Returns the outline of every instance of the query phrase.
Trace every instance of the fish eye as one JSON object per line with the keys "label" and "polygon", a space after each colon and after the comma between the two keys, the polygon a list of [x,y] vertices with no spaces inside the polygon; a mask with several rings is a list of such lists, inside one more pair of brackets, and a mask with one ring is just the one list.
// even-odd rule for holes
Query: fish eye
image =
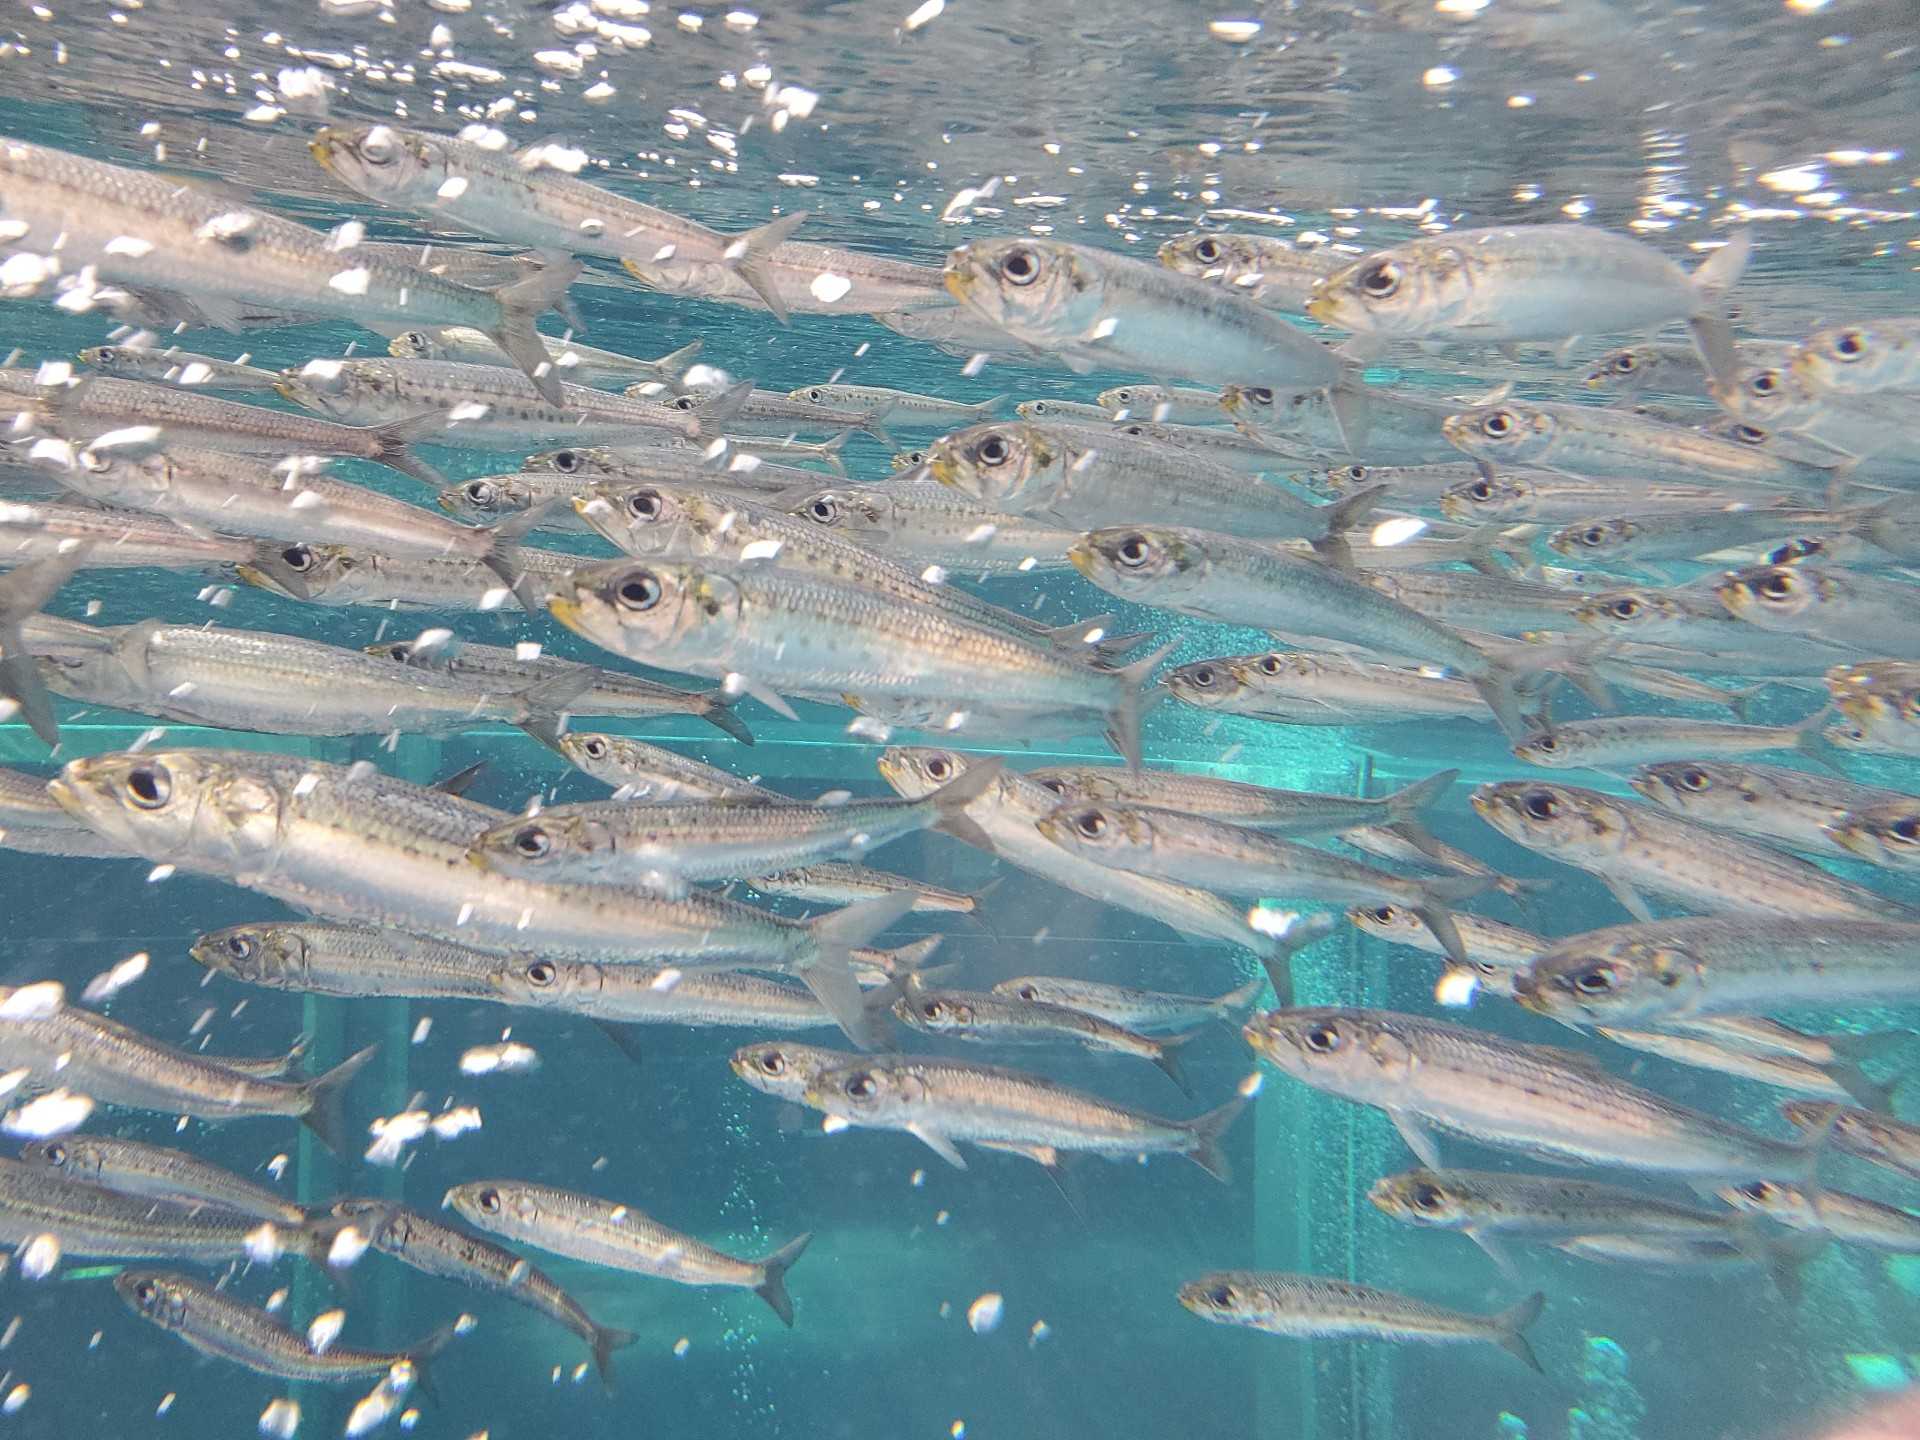
{"label": "fish eye", "polygon": [[1711,781],[1706,772],[1696,768],[1689,768],[1680,772],[1678,778],[1682,788],[1696,793],[1704,791],[1710,787]]}
{"label": "fish eye", "polygon": [[1503,439],[1512,433],[1515,428],[1515,422],[1511,413],[1504,410],[1495,410],[1484,417],[1481,423],[1481,428],[1484,435],[1492,439]]}
{"label": "fish eye", "polygon": [[931,1000],[923,1003],[921,1008],[923,1016],[929,1020],[936,1020],[941,1018],[945,1011],[945,1007],[942,1002]]}
{"label": "fish eye", "polygon": [[588,758],[596,760],[603,759],[607,755],[609,747],[606,741],[597,737],[583,741],[581,747],[583,752]]}
{"label": "fish eye", "polygon": [[818,403],[823,401],[824,397],[823,392],[817,387],[809,390],[807,393],[809,400]]}
{"label": "fish eye", "polygon": [[1272,389],[1265,387],[1253,387],[1243,392],[1249,400],[1258,405],[1265,406],[1271,406],[1274,401],[1274,393]]}
{"label": "fish eye", "polygon": [[878,1088],[873,1076],[867,1072],[858,1072],[847,1080],[843,1087],[845,1095],[856,1100],[870,1098]]}
{"label": "fish eye", "polygon": [[1747,385],[1752,394],[1763,397],[1771,395],[1778,388],[1779,380],[1777,372],[1772,370],[1762,370],[1753,375]]}
{"label": "fish eye", "polygon": [[1383,924],[1392,923],[1396,915],[1395,908],[1388,906],[1382,906],[1369,911],[1370,916],[1376,923]]}
{"label": "fish eye", "polygon": [[1536,790],[1527,793],[1522,800],[1522,807],[1528,816],[1539,821],[1553,820],[1559,813],[1561,807],[1558,800],[1550,791]]}
{"label": "fish eye", "polygon": [[1132,391],[1126,388],[1121,388],[1113,392],[1115,400],[1123,407],[1131,405],[1133,400]]}
{"label": "fish eye", "polygon": [[541,859],[548,855],[551,849],[551,839],[543,828],[536,826],[526,826],[515,832],[511,843],[516,853],[528,859]]}
{"label": "fish eye", "polygon": [[395,662],[404,664],[408,662],[412,653],[411,646],[405,643],[401,643],[393,646],[388,653],[390,658]]}
{"label": "fish eye", "polygon": [[1536,737],[1529,743],[1533,749],[1547,753],[1556,753],[1558,749],[1557,739],[1549,734],[1543,734]]}
{"label": "fish eye", "polygon": [[1103,814],[1096,810],[1082,812],[1072,822],[1077,833],[1088,839],[1095,839],[1102,835],[1108,827],[1108,822]]}
{"label": "fish eye", "polygon": [[1887,827],[1889,835],[1902,843],[1909,844],[1920,842],[1920,817],[1912,816],[1903,816]]}
{"label": "fish eye", "polygon": [[1775,1187],[1768,1181],[1754,1181],[1736,1187],[1739,1194],[1750,1200],[1765,1204],[1773,1198]]}
{"label": "fish eye", "polygon": [[43,1153],[49,1164],[56,1166],[64,1165],[68,1157],[67,1147],[58,1142],[51,1142],[45,1148]]}
{"label": "fish eye", "polygon": [[573,473],[582,467],[582,459],[578,452],[568,449],[563,449],[553,453],[551,460],[555,469],[563,473]]}
{"label": "fish eye", "polygon": [[230,957],[236,960],[245,961],[253,955],[256,949],[256,944],[251,938],[243,934],[233,934],[226,938],[225,948]]}
{"label": "fish eye", "polygon": [[1360,465],[1352,465],[1344,468],[1343,473],[1348,480],[1354,483],[1364,482],[1368,477],[1370,472],[1367,466]]}
{"label": "fish eye", "polygon": [[1867,344],[1864,332],[1855,329],[1841,332],[1831,343],[1831,353],[1840,360],[1850,362],[1858,359],[1866,352]]}
{"label": "fish eye", "polygon": [[1612,973],[1604,967],[1597,966],[1577,973],[1572,978],[1573,988],[1581,994],[1592,996],[1605,995],[1614,989],[1614,979]]}
{"label": "fish eye", "polygon": [[1469,486],[1467,493],[1471,499],[1483,502],[1491,500],[1493,496],[1493,487],[1486,479],[1475,482]]}
{"label": "fish eye", "polygon": [[758,1056],[755,1063],[762,1072],[771,1075],[780,1075],[787,1067],[786,1060],[780,1051],[770,1051]]}
{"label": "fish eye", "polygon": [[669,402],[672,407],[682,412],[693,412],[697,407],[697,402],[692,395],[681,395]]}
{"label": "fish eye", "polygon": [[663,593],[659,580],[650,572],[638,571],[631,574],[618,585],[615,592],[618,603],[625,609],[636,612],[645,612],[657,605]]}
{"label": "fish eye", "polygon": [[839,507],[833,500],[825,498],[817,498],[807,505],[807,513],[813,520],[824,525],[834,525],[839,517]]}
{"label": "fish eye", "polygon": [[1015,248],[1006,254],[1000,264],[1001,275],[1012,284],[1023,287],[1031,284],[1040,277],[1041,267],[1037,254],[1025,248]]}
{"label": "fish eye", "polygon": [[1031,985],[1024,985],[1018,988],[1016,992],[1021,999],[1037,1003],[1040,997],[1037,988]]}
{"label": "fish eye", "polygon": [[292,545],[283,550],[280,555],[282,562],[290,569],[297,573],[305,573],[314,567],[315,559],[312,551],[304,545]]}
{"label": "fish eye", "polygon": [[1187,679],[1195,688],[1204,689],[1212,687],[1216,678],[1214,670],[1209,666],[1202,665],[1194,668],[1187,673]]}
{"label": "fish eye", "polygon": [[1049,778],[1036,782],[1055,795],[1064,796],[1067,792],[1067,788],[1064,782],[1056,778]]}
{"label": "fish eye", "polygon": [[1194,244],[1193,254],[1203,263],[1211,265],[1218,262],[1222,255],[1222,248],[1218,241],[1211,237],[1204,237]]}
{"label": "fish eye", "polygon": [[1634,618],[1641,612],[1641,602],[1629,597],[1614,600],[1608,608],[1617,619],[1630,620]]}
{"label": "fish eye", "polygon": [[974,458],[980,463],[991,466],[997,466],[1005,463],[1010,456],[1011,448],[1000,434],[992,434],[980,441],[974,450]]}
{"label": "fish eye", "polygon": [[1776,569],[1761,580],[1757,588],[1764,597],[1774,600],[1782,600],[1792,596],[1796,586],[1790,571],[1783,569]]}
{"label": "fish eye", "polygon": [[159,1291],[156,1283],[150,1280],[143,1280],[136,1284],[133,1292],[136,1300],[144,1304],[152,1302]]}
{"label": "fish eye", "polygon": [[1224,1308],[1229,1307],[1234,1303],[1235,1293],[1231,1285],[1221,1284],[1211,1288],[1206,1297],[1209,1303],[1217,1307]]}
{"label": "fish eye", "polygon": [[500,1193],[496,1189],[489,1187],[478,1192],[476,1199],[478,1207],[483,1213],[494,1214],[500,1211],[502,1204]]}
{"label": "fish eye", "polygon": [[943,782],[951,776],[954,768],[951,761],[944,756],[936,755],[926,761],[925,770],[928,777],[937,782]]}
{"label": "fish eye", "polygon": [[1303,1036],[1304,1042],[1308,1049],[1318,1054],[1331,1054],[1338,1050],[1342,1043],[1342,1038],[1338,1030],[1330,1025],[1317,1025],[1307,1030]]}
{"label": "fish eye", "polygon": [[1398,266],[1388,261],[1380,261],[1364,269],[1358,278],[1359,288],[1368,299],[1388,299],[1397,292],[1401,282],[1401,274]]}
{"label": "fish eye", "polygon": [[1440,1188],[1429,1183],[1420,1183],[1415,1186],[1411,1194],[1411,1198],[1415,1208],[1430,1213],[1441,1210],[1446,1195]]}
{"label": "fish eye", "polygon": [[166,769],[156,764],[133,769],[127,774],[126,788],[130,798],[137,807],[149,810],[159,809],[167,804],[171,794],[171,778]]}
{"label": "fish eye", "polygon": [[424,332],[416,330],[406,332],[400,337],[403,345],[408,348],[419,350],[425,350],[429,344],[428,338]]}
{"label": "fish eye", "polygon": [[1122,564],[1131,568],[1138,568],[1145,565],[1151,557],[1152,551],[1151,544],[1145,536],[1136,534],[1125,537],[1116,549],[1116,556]]}
{"label": "fish eye", "polygon": [[488,506],[494,502],[496,492],[494,487],[488,482],[477,480],[468,484],[465,488],[465,493],[470,500],[477,505]]}
{"label": "fish eye", "polygon": [[541,960],[530,963],[525,972],[528,982],[536,987],[544,988],[553,984],[557,977],[557,968],[552,962]]}
{"label": "fish eye", "polygon": [[1631,352],[1625,352],[1614,359],[1611,368],[1613,373],[1621,375],[1632,374],[1638,367],[1638,358]]}
{"label": "fish eye", "polygon": [[1737,442],[1753,446],[1765,445],[1768,437],[1766,431],[1758,427],[1743,424],[1733,427],[1730,433]]}
{"label": "fish eye", "polygon": [[1589,548],[1598,548],[1605,543],[1607,533],[1602,527],[1594,526],[1582,531],[1577,538],[1580,544]]}
{"label": "fish eye", "polygon": [[1258,669],[1264,674],[1270,676],[1277,676],[1282,673],[1285,664],[1278,655],[1268,654],[1261,657],[1258,663]]}
{"label": "fish eye", "polygon": [[626,507],[630,515],[643,522],[650,522],[659,518],[663,510],[662,498],[658,492],[650,489],[642,489],[629,494]]}

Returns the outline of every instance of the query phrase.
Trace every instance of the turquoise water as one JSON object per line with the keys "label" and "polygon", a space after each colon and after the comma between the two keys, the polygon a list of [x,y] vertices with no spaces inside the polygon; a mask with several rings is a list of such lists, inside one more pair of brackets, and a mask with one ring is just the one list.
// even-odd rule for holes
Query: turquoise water
{"label": "turquoise water", "polygon": [[[0,855],[1,981],[85,980],[136,950],[154,963],[111,1013],[165,1039],[264,1056],[309,1033],[317,1066],[377,1041],[382,1054],[350,1094],[351,1120],[476,1104],[485,1127],[453,1141],[420,1140],[399,1170],[331,1159],[291,1125],[100,1115],[94,1128],[175,1144],[254,1176],[284,1153],[288,1191],[318,1206],[343,1193],[386,1195],[433,1214],[448,1185],[499,1174],[595,1192],[744,1255],[814,1233],[790,1280],[798,1321],[788,1332],[749,1293],[693,1290],[540,1257],[600,1322],[637,1331],[610,1396],[579,1368],[581,1345],[533,1313],[367,1257],[338,1297],[289,1265],[237,1277],[233,1292],[256,1302],[290,1284],[294,1319],[343,1304],[351,1343],[400,1347],[468,1309],[480,1323],[436,1361],[414,1433],[445,1437],[749,1436],[801,1440],[1090,1436],[1404,1440],[1692,1440],[1796,1435],[1828,1408],[1909,1380],[1920,1359],[1920,1265],[1834,1245],[1813,1260],[1797,1304],[1752,1273],[1672,1277],[1528,1252],[1522,1277],[1549,1298],[1533,1337],[1545,1378],[1496,1350],[1290,1341],[1200,1323],[1173,1300],[1178,1284],[1212,1268],[1257,1267],[1351,1278],[1478,1311],[1519,1294],[1465,1239],[1399,1228],[1365,1201],[1369,1183],[1413,1161],[1383,1116],[1274,1077],[1229,1138],[1230,1184],[1181,1161],[1073,1167],[1065,1197],[1028,1161],[974,1150],[963,1173],[901,1133],[821,1134],[819,1117],[745,1088],[725,1065],[748,1032],[651,1030],[637,1066],[585,1022],[452,1002],[310,1000],[205,977],[185,951],[201,931],[291,913],[228,884],[135,862]],[[447,130],[486,114],[521,142],[564,138],[617,167],[600,178],[729,230],[795,207],[815,212],[801,237],[936,263],[951,244],[1026,228],[1138,254],[1200,221],[1326,234],[1357,249],[1407,236],[1421,211],[1480,224],[1578,217],[1648,236],[1675,255],[1744,210],[1761,243],[1738,303],[1751,334],[1788,335],[1859,310],[1912,310],[1920,88],[1911,4],[1412,3],[1027,7],[960,0],[904,35],[905,2],[783,5],[758,18],[718,9],[456,5],[252,10],[157,2],[10,16],[0,60],[0,130],[127,164],[165,164],[318,224],[359,216],[377,239],[423,232],[330,186],[304,152],[311,126],[392,117]],[[0,1436],[243,1436],[278,1394],[299,1399],[302,1437],[338,1435],[360,1388],[293,1387],[194,1355],[131,1317],[102,1278],[73,1261],[47,1281],[0,1281],[1,1388],[32,1387]],[[1496,895],[1473,909],[1561,936],[1624,918],[1597,882],[1508,845],[1467,810],[1465,787],[1518,769],[1487,726],[1293,729],[1167,707],[1148,717],[1148,760],[1261,784],[1377,795],[1446,765],[1465,772],[1432,828],[1508,874],[1551,882],[1529,913]],[[911,916],[887,941],[938,932],[961,986],[1044,972],[1216,994],[1254,974],[1251,959],[1053,888],[944,837],[896,841],[875,863],[960,890],[1001,878],[978,922]],[[700,338],[705,362],[780,392],[830,376],[978,401],[1002,393],[1084,400],[1131,376],[968,366],[853,317],[802,316],[783,330],[762,313],[593,284],[575,291],[593,345],[653,357]],[[544,620],[311,608],[242,586],[215,612],[197,576],[89,572],[53,608],[101,624],[212,619],[358,646],[444,624],[480,644],[537,637],[552,655],[607,658]],[[245,744],[376,766],[423,784],[485,759],[474,798],[505,808],[605,794],[518,731],[309,743],[166,726],[164,745]],[[803,704],[798,724],[743,704],[760,743],[747,751],[690,719],[630,728],[792,795],[886,792],[844,712]],[[1194,1102],[1137,1062],[1050,1053],[1033,1067],[1125,1103],[1180,1117],[1221,1102],[1256,1066],[1235,1029],[1216,1025],[1185,1050]],[[1298,999],[1433,1012],[1434,963],[1344,929],[1297,962]],[[1581,1050],[1676,1099],[1781,1134],[1772,1093],[1622,1052],[1483,1001],[1471,1023]],[[1257,648],[1261,637],[1118,605],[1075,575],[979,584],[979,594],[1059,623],[1097,612],[1180,640],[1173,662]],[[1562,366],[1535,353],[1517,370],[1491,352],[1400,376],[1438,394],[1476,393],[1517,373],[1525,393],[1554,398],[1596,343]],[[237,336],[192,333],[189,347],[277,367],[380,342],[345,325]],[[111,320],[8,302],[6,342],[36,362],[105,340]],[[132,746],[151,722],[62,703],[66,758]],[[457,1057],[507,1030],[543,1057],[533,1074],[465,1077]],[[1107,756],[1092,738],[1007,748],[1015,765]],[[1912,763],[1850,756],[1851,779],[1915,790]],[[52,773],[44,746],[5,725],[0,760]],[[857,434],[845,454],[855,480],[887,475],[887,450]],[[431,451],[454,479],[508,468],[497,455]],[[1842,1161],[1834,1175],[1892,1202],[1914,1193]],[[315,65],[325,102],[289,98],[280,71]],[[985,1293],[1005,1297],[999,1328],[974,1334],[966,1311]],[[781,84],[819,97],[776,132]],[[410,481],[349,465],[341,473],[418,500]],[[1806,703],[1776,690],[1754,718],[1797,719]],[[995,178],[998,190],[943,220],[955,192]],[[1260,21],[1244,44],[1208,32],[1213,19]],[[1883,1029],[1916,1016],[1851,1010],[1848,1026]],[[1884,870],[1871,883],[1910,901],[1920,886]],[[1449,1141],[1479,1166],[1507,1162]]]}

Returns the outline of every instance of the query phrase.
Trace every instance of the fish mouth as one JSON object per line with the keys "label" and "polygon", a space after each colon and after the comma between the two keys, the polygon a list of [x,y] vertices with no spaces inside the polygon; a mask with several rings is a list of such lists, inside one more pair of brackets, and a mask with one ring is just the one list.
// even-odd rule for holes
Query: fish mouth
{"label": "fish mouth", "polygon": [[943,269],[942,282],[947,291],[959,302],[964,304],[968,301],[975,278],[970,266],[950,260]]}
{"label": "fish mouth", "polygon": [[951,488],[959,488],[959,467],[951,455],[942,450],[937,450],[927,456],[923,463],[923,468],[938,482]]}
{"label": "fish mouth", "polygon": [[583,608],[577,598],[561,594],[552,594],[547,597],[547,608],[554,618],[566,628],[585,637],[586,632],[582,627]]}
{"label": "fish mouth", "polygon": [[1090,580],[1096,580],[1096,561],[1094,547],[1083,541],[1071,545],[1067,552],[1067,560],[1081,575]]}
{"label": "fish mouth", "polygon": [[1823,827],[1827,836],[1835,843],[1854,855],[1869,859],[1874,857],[1877,847],[1868,832],[1858,827],[1848,826],[1844,828]]}
{"label": "fish mouth", "polygon": [[1331,295],[1319,295],[1309,299],[1304,308],[1307,315],[1322,324],[1337,324],[1339,313],[1338,303]]}
{"label": "fish mouth", "polygon": [[308,142],[308,150],[313,159],[330,175],[337,177],[338,173],[334,163],[334,158],[339,140],[338,135],[329,127],[321,127]]}

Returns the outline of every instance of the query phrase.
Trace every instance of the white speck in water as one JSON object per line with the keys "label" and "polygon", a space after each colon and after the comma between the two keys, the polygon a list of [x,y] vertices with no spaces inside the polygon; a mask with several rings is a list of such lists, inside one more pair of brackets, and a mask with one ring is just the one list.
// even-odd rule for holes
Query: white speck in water
{"label": "white speck in water", "polygon": [[1424,532],[1428,527],[1428,521],[1417,517],[1403,516],[1384,521],[1375,527],[1370,536],[1370,543],[1376,547],[1390,547],[1399,545]]}
{"label": "white speck in water", "polygon": [[1464,967],[1450,966],[1437,981],[1434,992],[1436,1003],[1444,1007],[1459,1008],[1471,1006],[1479,986],[1479,977],[1473,970]]}
{"label": "white speck in water", "polygon": [[836,303],[847,295],[852,287],[852,282],[848,277],[832,272],[822,271],[814,277],[809,286],[810,293],[823,304]]}
{"label": "white speck in water", "polygon": [[1452,85],[1459,79],[1458,72],[1447,66],[1435,66],[1426,70],[1422,76],[1422,83],[1428,88],[1444,88]]}
{"label": "white speck in water", "polygon": [[1004,1316],[1004,1298],[999,1292],[984,1292],[968,1306],[967,1319],[970,1329],[976,1334],[990,1334],[998,1328]]}
{"label": "white speck in water", "polygon": [[672,1352],[676,1358],[683,1358],[691,1348],[689,1339],[684,1336],[678,1339],[672,1348]]}
{"label": "white speck in water", "polygon": [[32,1237],[21,1246],[18,1252],[18,1264],[21,1274],[31,1280],[39,1280],[51,1273],[57,1265],[61,1255],[61,1243],[58,1236],[52,1233],[42,1233]]}
{"label": "white speck in water", "polygon": [[306,1336],[310,1349],[317,1355],[324,1355],[340,1333],[344,1325],[346,1313],[343,1309],[335,1308],[316,1315],[307,1327]]}
{"label": "white speck in water", "polygon": [[1208,31],[1215,39],[1234,44],[1244,44],[1255,38],[1263,28],[1260,21],[1247,19],[1220,19],[1209,22]]}
{"label": "white speck in water", "polygon": [[360,266],[338,272],[329,277],[328,283],[329,287],[344,294],[355,296],[365,295],[370,288],[371,272],[368,267]]}
{"label": "white speck in water", "polygon": [[44,1019],[58,1012],[64,1005],[64,986],[53,980],[33,983],[8,990],[0,1000],[0,1021]]}
{"label": "white speck in water", "polygon": [[277,1397],[269,1402],[258,1418],[258,1428],[261,1434],[275,1440],[291,1440],[300,1423],[301,1411],[297,1401],[286,1397]]}
{"label": "white speck in water", "polygon": [[247,1233],[244,1240],[244,1249],[249,1258],[257,1264],[270,1264],[277,1260],[282,1252],[277,1227],[270,1222],[264,1222]]}
{"label": "white speck in water", "polygon": [[3,1401],[0,1401],[0,1412],[9,1415],[15,1414],[27,1403],[31,1393],[30,1387],[25,1381],[14,1385],[7,1393]]}
{"label": "white speck in water", "polygon": [[908,32],[916,31],[940,16],[944,12],[946,0],[924,0],[903,20],[903,29]]}
{"label": "white speck in water", "polygon": [[1036,1319],[1030,1328],[1027,1348],[1032,1349],[1051,1334],[1051,1327],[1043,1319]]}
{"label": "white speck in water", "polygon": [[370,1238],[356,1226],[349,1225],[339,1231],[330,1245],[326,1262],[329,1267],[336,1270],[350,1267],[358,1262],[370,1245]]}
{"label": "white speck in water", "polygon": [[431,1122],[431,1127],[437,1138],[447,1142],[461,1135],[482,1128],[482,1118],[477,1106],[459,1106],[435,1116]]}
{"label": "white speck in water", "polygon": [[83,991],[83,999],[94,1004],[103,1002],[141,978],[148,968],[149,958],[147,952],[138,952],[91,979]]}
{"label": "white speck in water", "polygon": [[534,1070],[539,1066],[539,1056],[532,1047],[516,1042],[506,1042],[498,1044],[468,1048],[460,1056],[459,1067],[463,1074],[483,1075],[501,1072]]}
{"label": "white speck in water", "polygon": [[0,1120],[0,1129],[11,1135],[33,1138],[44,1138],[69,1133],[83,1125],[93,1112],[95,1104],[91,1097],[60,1087],[31,1100],[24,1105],[9,1111]]}

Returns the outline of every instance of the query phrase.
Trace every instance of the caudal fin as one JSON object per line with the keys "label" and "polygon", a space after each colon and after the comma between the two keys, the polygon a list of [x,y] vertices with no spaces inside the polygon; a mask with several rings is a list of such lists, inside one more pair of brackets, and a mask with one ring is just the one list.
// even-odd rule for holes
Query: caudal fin
{"label": "caudal fin", "polygon": [[1234,1099],[1190,1122],[1188,1127],[1190,1142],[1185,1155],[1223,1184],[1231,1180],[1231,1168],[1220,1145],[1221,1140],[1250,1102],[1249,1095],[1236,1095]]}
{"label": "caudal fin", "polygon": [[343,1106],[344,1092],[354,1077],[373,1057],[380,1047],[376,1044],[362,1049],[323,1074],[307,1082],[305,1088],[309,1107],[299,1118],[334,1155],[346,1155],[346,1125]]}
{"label": "caudal fin", "polygon": [[790,324],[790,313],[767,266],[770,255],[808,218],[809,212],[799,211],[732,237],[726,247],[724,257],[732,271],[760,297],[780,324]]}
{"label": "caudal fin", "polygon": [[799,1235],[762,1261],[762,1280],[754,1288],[756,1294],[762,1297],[787,1327],[791,1328],[794,1322],[793,1305],[785,1287],[785,1277],[787,1272],[807,1248],[812,1237],[810,1232]]}
{"label": "caudal fin", "polygon": [[1535,1372],[1545,1373],[1524,1333],[1538,1318],[1544,1308],[1545,1298],[1543,1291],[1534,1293],[1490,1319],[1495,1331],[1491,1337],[1498,1345],[1519,1359]]}
{"label": "caudal fin", "polygon": [[1294,915],[1284,930],[1277,934],[1262,934],[1263,944],[1255,947],[1264,970],[1275,991],[1277,1005],[1284,1007],[1292,1004],[1293,989],[1291,980],[1290,961],[1293,955],[1329,934],[1340,919],[1333,912],[1318,912],[1310,915]]}
{"label": "caudal fin", "polygon": [[564,312],[568,288],[582,268],[576,259],[556,254],[544,257],[540,268],[529,275],[492,291],[502,313],[495,327],[487,334],[526,375],[544,399],[557,407],[566,404],[564,389],[545,343],[533,325],[538,316],[550,309]]}
{"label": "caudal fin", "polygon": [[1453,961],[1464,966],[1470,962],[1449,908],[1453,902],[1481,893],[1493,886],[1496,876],[1488,875],[1450,876],[1425,882],[1421,887],[1421,903],[1413,907],[1413,912],[1426,926]]}
{"label": "caudal fin", "polygon": [[702,719],[745,745],[752,746],[756,743],[753,733],[732,708],[738,698],[719,688],[705,693],[698,697],[705,705],[698,713]]}
{"label": "caudal fin", "polygon": [[678,383],[695,362],[703,349],[703,340],[696,339],[688,344],[652,362],[651,367],[656,373],[672,382]]}
{"label": "caudal fin", "polygon": [[1414,818],[1433,806],[1459,778],[1461,772],[1457,769],[1448,769],[1411,784],[1383,798],[1388,824],[1397,824]]}
{"label": "caudal fin", "polygon": [[999,778],[1004,768],[1004,760],[996,757],[986,761],[969,765],[962,774],[928,797],[939,815],[931,827],[991,853],[994,847],[990,836],[966,814],[967,807],[982,796]]}
{"label": "caudal fin", "polygon": [[59,731],[51,700],[34,657],[28,649],[22,628],[84,563],[86,546],[73,551],[32,562],[0,575],[0,695],[14,702],[36,736],[51,748],[59,744]]}
{"label": "caudal fin", "polygon": [[847,907],[809,922],[806,927],[813,937],[813,954],[797,971],[802,980],[856,1045],[871,1049],[877,1037],[878,1022],[865,1005],[852,966],[852,952],[882,932],[911,910],[917,897],[914,891],[904,891]]}
{"label": "caudal fin", "polygon": [[1151,1056],[1153,1063],[1175,1083],[1185,1095],[1192,1099],[1194,1091],[1179,1058],[1178,1049],[1193,1039],[1199,1031],[1190,1031],[1183,1034],[1162,1039]]}
{"label": "caudal fin", "polygon": [[374,441],[377,453],[373,458],[380,464],[440,490],[447,488],[449,483],[444,475],[413,452],[412,446],[418,441],[446,435],[446,417],[438,413],[428,413],[385,424],[365,428]]}
{"label": "caudal fin", "polygon": [[1109,741],[1126,762],[1129,769],[1138,771],[1143,763],[1141,724],[1143,715],[1150,701],[1142,694],[1158,665],[1179,643],[1177,639],[1166,642],[1141,659],[1112,671],[1125,682],[1122,696],[1110,714]]}
{"label": "caudal fin", "polygon": [[1733,233],[1727,244],[1714,252],[1695,272],[1693,280],[1699,302],[1695,313],[1689,320],[1689,330],[1712,382],[1728,386],[1736,379],[1737,362],[1735,345],[1725,308],[1726,297],[1745,269],[1751,256],[1752,230],[1743,228]]}
{"label": "caudal fin", "polygon": [[596,1370],[604,1386],[610,1389],[613,1381],[612,1360],[614,1352],[633,1345],[638,1338],[637,1333],[615,1327],[592,1325],[589,1342]]}

